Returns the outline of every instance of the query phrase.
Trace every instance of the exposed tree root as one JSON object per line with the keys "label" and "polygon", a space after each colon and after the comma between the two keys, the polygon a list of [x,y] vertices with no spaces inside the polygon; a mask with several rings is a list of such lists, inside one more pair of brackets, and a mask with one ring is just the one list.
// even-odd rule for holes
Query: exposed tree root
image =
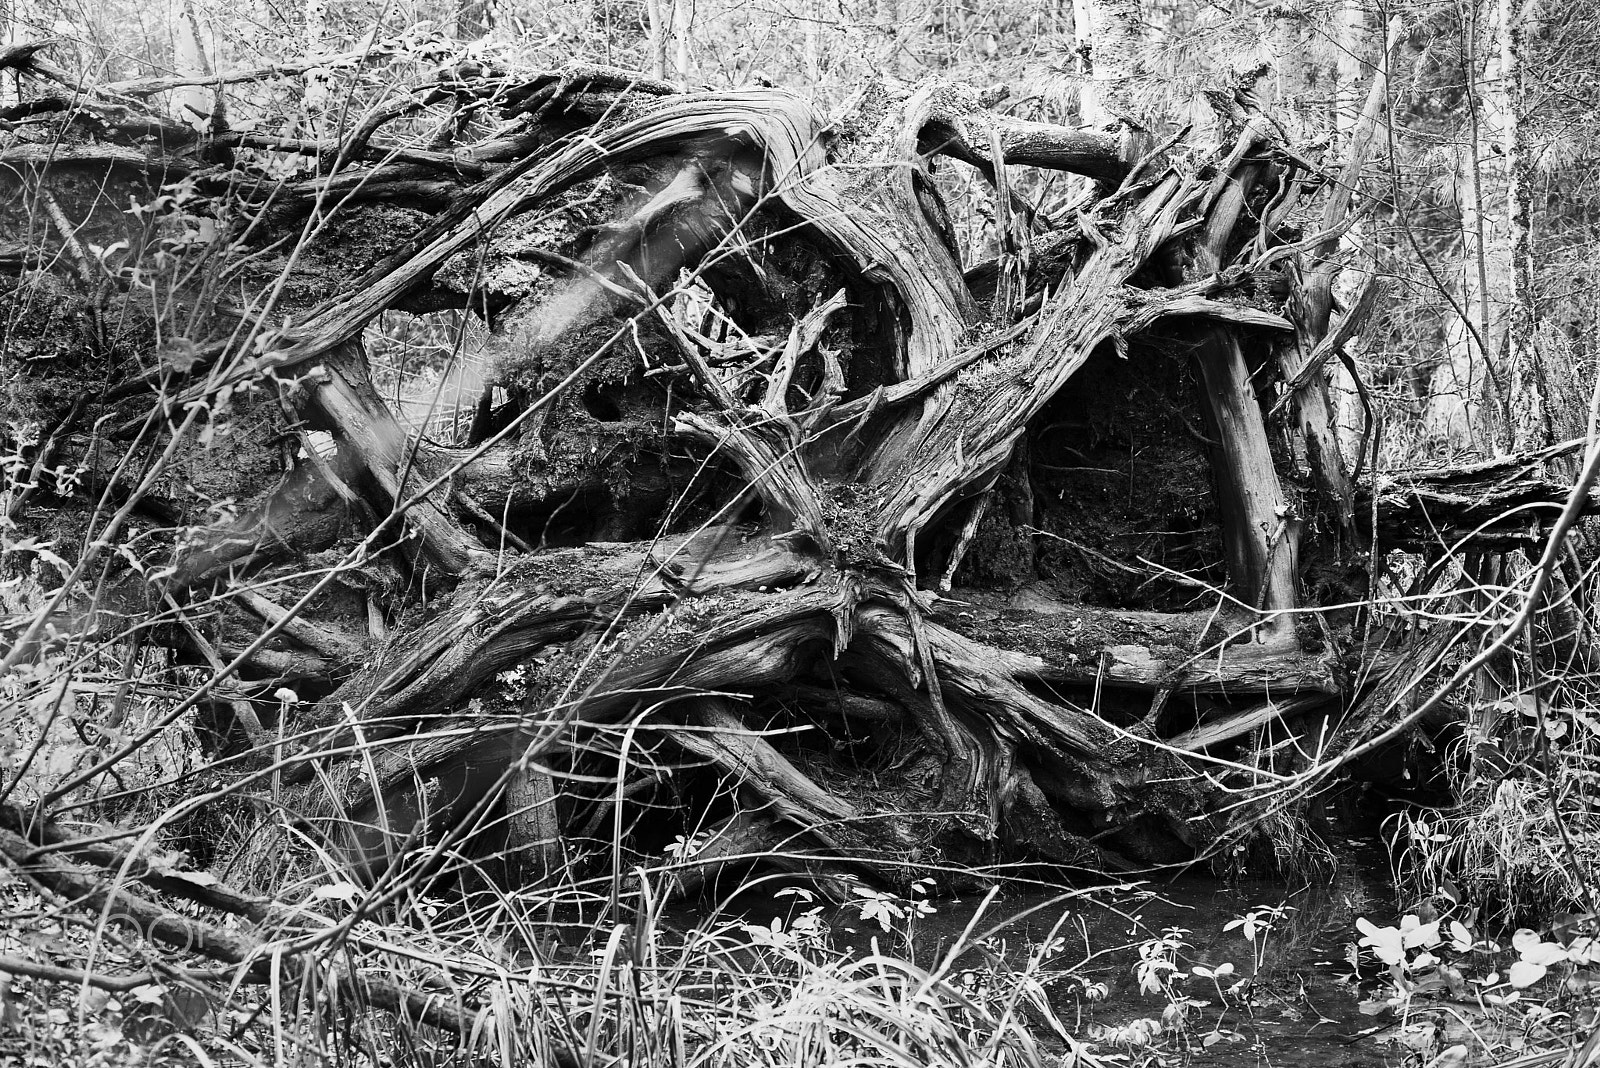
{"label": "exposed tree root", "polygon": [[[1417,650],[1442,658],[1444,637],[1408,635],[1342,603],[1389,549],[1527,545],[1562,508],[1564,492],[1541,468],[1556,452],[1354,484],[1333,439],[1321,371],[1378,299],[1370,294],[1330,330],[1331,302],[1292,318],[1295,262],[1339,235],[1341,206],[1304,242],[1265,203],[1267,185],[1318,187],[1301,153],[1259,114],[1234,115],[1228,144],[1134,157],[1135,139],[1015,121],[963,86],[871,87],[848,120],[831,126],[806,100],[775,90],[687,94],[626,72],[579,67],[550,75],[457,70],[415,98],[474,97],[526,122],[513,134],[447,151],[387,147],[375,135],[412,105],[376,117],[345,144],[274,143],[330,164],[321,177],[226,203],[256,218],[237,277],[261,282],[258,308],[209,315],[152,373],[135,353],[110,351],[107,397],[55,420],[51,455],[89,457],[92,425],[113,425],[139,461],[92,468],[102,488],[197,531],[206,521],[169,466],[206,461],[180,431],[163,453],[149,443],[204,408],[270,459],[225,469],[210,489],[242,506],[113,585],[120,622],[154,602],[176,622],[156,636],[256,688],[225,691],[256,750],[245,774],[273,776],[282,804],[373,878],[413,854],[437,858],[490,824],[526,879],[551,877],[562,843],[612,837],[613,884],[673,831],[696,844],[668,864],[686,894],[753,856],[840,894],[851,876],[900,881],[931,862],[975,868],[999,860],[1122,871],[1203,857],[1225,830],[1227,774],[1282,778],[1248,749],[1276,731],[1348,744],[1378,730]],[[1131,502],[1134,470],[1038,461],[1060,439],[1097,449],[1090,376],[1170,362],[1193,355],[1193,394],[1165,396],[1201,475],[1160,518],[1188,523],[1197,576],[1122,557],[1116,540],[1165,536],[1113,524],[1110,505],[1062,472],[1127,474]],[[465,305],[487,316],[495,359],[466,441],[429,441],[383,400],[359,332],[381,311]],[[23,191],[41,194],[96,172],[119,204],[250,138],[185,132],[164,155],[134,147],[131,119],[97,142],[15,143],[0,151]],[[999,260],[963,270],[930,170],[939,155],[976,166],[996,183],[1006,227]],[[1184,612],[1143,593],[1095,604],[1040,566],[1036,533],[1082,542],[1107,566],[1202,591]],[[1010,212],[1014,168],[1070,169],[1108,184],[1071,225],[1031,239]],[[302,225],[309,195],[348,192],[342,218],[298,263],[272,256]],[[99,199],[68,201],[69,227],[105,247],[131,224]],[[1016,581],[953,586],[999,532],[1020,556]],[[351,990],[455,1027],[468,1016],[345,976]],[[12,842],[13,861],[67,893],[92,890]],[[1047,491],[1082,510],[1082,532],[1040,529]],[[36,286],[68,286],[33,266],[59,236],[0,263]],[[136,100],[158,90],[149,82],[100,88],[100,101]],[[233,188],[210,173],[195,179],[218,206]],[[217,943],[226,961],[254,960],[261,947]],[[45,79],[52,71],[20,52],[10,62]],[[653,829],[630,813],[649,799],[660,813]],[[193,621],[216,598],[214,634]],[[62,509],[88,507],[60,482]]]}

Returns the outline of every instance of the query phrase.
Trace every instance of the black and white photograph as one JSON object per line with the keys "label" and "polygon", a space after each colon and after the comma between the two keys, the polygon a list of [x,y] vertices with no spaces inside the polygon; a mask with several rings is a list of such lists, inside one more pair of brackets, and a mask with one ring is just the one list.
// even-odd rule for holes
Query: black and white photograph
{"label": "black and white photograph", "polygon": [[1585,0],[0,0],[0,1068],[1600,1068],[1600,8]]}

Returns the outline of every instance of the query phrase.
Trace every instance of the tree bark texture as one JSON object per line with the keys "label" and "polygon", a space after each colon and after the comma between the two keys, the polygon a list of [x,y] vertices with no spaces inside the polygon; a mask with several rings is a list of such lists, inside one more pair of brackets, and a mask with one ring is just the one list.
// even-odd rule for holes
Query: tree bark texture
{"label": "tree bark texture", "polygon": [[[753,856],[829,887],[1005,861],[1110,871],[1188,862],[1252,831],[1229,789],[1296,772],[1299,748],[1364,699],[1409,640],[1352,610],[1382,553],[1430,554],[1456,537],[1512,548],[1537,540],[1564,502],[1533,457],[1352,482],[1344,470],[1320,368],[1354,331],[1295,317],[1298,261],[1337,240],[1344,212],[1312,210],[1324,226],[1290,230],[1282,190],[1322,181],[1258,114],[1225,114],[1226,141],[1128,158],[1125,137],[1012,120],[963,85],[872,86],[831,126],[804,99],[772,89],[683,93],[658,78],[588,66],[535,75],[478,66],[416,89],[422,103],[473,98],[518,124],[488,140],[416,149],[385,144],[377,120],[340,143],[292,142],[312,176],[270,178],[252,167],[248,135],[182,128],[137,108],[129,87],[86,95],[100,126],[8,134],[4,160],[9,422],[28,470],[10,484],[9,517],[113,540],[128,523],[149,535],[121,553],[85,548],[50,618],[10,620],[13,664],[57,642],[115,642],[133,626],[208,673],[172,713],[201,716],[247,790],[271,764],[276,805],[374,877],[404,859],[486,849],[522,880],[573,867],[612,879],[667,852],[686,891]],[[1101,183],[1094,204],[1006,264],[963,264],[947,238],[929,168],[942,155],[1005,180],[1008,167],[1066,168]],[[486,321],[492,370],[458,438],[420,432],[386,398],[369,325],[379,314],[464,308]],[[158,202],[162,187],[183,177],[189,200]],[[1310,363],[1278,358],[1292,339]]]}

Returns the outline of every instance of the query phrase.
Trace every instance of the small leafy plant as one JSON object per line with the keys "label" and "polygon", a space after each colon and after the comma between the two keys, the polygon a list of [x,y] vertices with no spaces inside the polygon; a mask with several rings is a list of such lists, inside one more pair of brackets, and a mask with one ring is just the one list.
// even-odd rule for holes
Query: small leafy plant
{"label": "small leafy plant", "polygon": [[892,931],[897,921],[906,920],[908,928],[918,918],[937,912],[929,899],[935,884],[933,880],[924,878],[911,883],[911,898],[903,898],[891,892],[878,890],[858,885],[852,890],[861,900],[854,902],[862,922],[876,923],[885,933]]}
{"label": "small leafy plant", "polygon": [[1388,1007],[1403,1011],[1419,996],[1443,993],[1455,998],[1474,997],[1486,1009],[1506,1009],[1521,1000],[1525,991],[1544,980],[1555,967],[1568,966],[1566,988],[1580,991],[1592,985],[1592,974],[1586,969],[1600,960],[1600,941],[1582,934],[1565,943],[1549,940],[1525,927],[1514,932],[1509,946],[1516,958],[1500,966],[1507,948],[1473,930],[1477,910],[1470,910],[1465,918],[1436,919],[1425,922],[1416,914],[1404,915],[1397,926],[1379,926],[1363,916],[1355,922],[1362,936],[1352,950],[1365,949],[1386,967],[1390,985],[1387,998],[1365,1003],[1363,1010],[1374,1013]]}
{"label": "small leafy plant", "polygon": [[1177,964],[1178,953],[1189,945],[1187,938],[1190,932],[1186,928],[1168,927],[1163,930],[1159,937],[1147,940],[1139,946],[1139,959],[1133,968],[1143,994],[1159,994],[1174,1000],[1182,997],[1173,984],[1187,977]]}
{"label": "small leafy plant", "polygon": [[1238,930],[1251,946],[1254,963],[1252,975],[1259,974],[1265,961],[1269,939],[1275,927],[1296,911],[1293,906],[1279,904],[1270,906],[1257,906],[1226,924],[1224,928],[1225,933]]}

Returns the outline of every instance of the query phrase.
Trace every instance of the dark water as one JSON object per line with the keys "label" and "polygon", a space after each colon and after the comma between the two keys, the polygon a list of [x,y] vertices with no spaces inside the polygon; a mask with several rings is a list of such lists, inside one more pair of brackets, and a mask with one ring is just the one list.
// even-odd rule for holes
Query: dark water
{"label": "dark water", "polygon": [[[959,954],[952,968],[967,983],[993,985],[997,973],[1022,968],[1037,946],[1053,945],[1040,968],[1054,1013],[1070,1034],[1094,1040],[1097,1054],[1160,1050],[1165,1063],[1359,1067],[1406,1063],[1408,1053],[1392,1012],[1362,1013],[1363,990],[1350,960],[1358,916],[1389,923],[1394,909],[1385,859],[1372,843],[1354,843],[1334,872],[1300,887],[1278,882],[1228,882],[1196,876],[1061,899],[1061,891],[1008,892],[980,907],[980,897],[932,902],[937,912],[914,920],[908,945],[901,924],[889,935],[847,905],[826,910],[834,945],[871,953],[875,938],[881,951],[911,956],[920,966],[933,968],[956,946],[999,926],[984,945]],[[1140,988],[1140,945],[1167,937],[1170,959],[1189,976],[1153,993]],[[1252,942],[1234,922],[1262,909],[1279,909],[1269,931],[1258,928]],[[1213,980],[1191,973],[1196,966],[1226,973]],[[967,938],[962,938],[976,912],[978,920]],[[1158,1036],[1148,1021],[1162,1022]]]}

